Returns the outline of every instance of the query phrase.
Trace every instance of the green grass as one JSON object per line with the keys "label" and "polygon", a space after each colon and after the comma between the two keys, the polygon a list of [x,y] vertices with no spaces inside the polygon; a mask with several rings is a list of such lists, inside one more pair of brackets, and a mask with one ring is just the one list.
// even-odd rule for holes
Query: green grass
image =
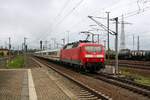
{"label": "green grass", "polygon": [[8,63],[7,66],[9,68],[22,68],[24,64],[24,60],[23,56],[17,56],[12,60],[10,60],[12,61]]}
{"label": "green grass", "polygon": [[150,77],[148,75],[148,77],[135,73],[130,72],[129,69],[121,69],[121,73],[127,77],[131,77],[134,78],[134,81],[140,84],[146,85],[150,86]]}

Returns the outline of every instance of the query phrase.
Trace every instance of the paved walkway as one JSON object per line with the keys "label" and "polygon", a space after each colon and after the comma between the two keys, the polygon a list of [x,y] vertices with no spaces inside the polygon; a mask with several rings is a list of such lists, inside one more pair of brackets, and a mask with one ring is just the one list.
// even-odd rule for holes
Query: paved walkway
{"label": "paved walkway", "polygon": [[1,69],[0,72],[0,100],[28,100],[28,83],[27,70],[19,70],[3,69],[5,70]]}
{"label": "paved walkway", "polygon": [[0,100],[70,100],[70,99],[63,91],[55,82],[55,81],[51,79],[47,73],[46,73],[47,71],[42,68],[33,68],[31,69],[0,69]]}

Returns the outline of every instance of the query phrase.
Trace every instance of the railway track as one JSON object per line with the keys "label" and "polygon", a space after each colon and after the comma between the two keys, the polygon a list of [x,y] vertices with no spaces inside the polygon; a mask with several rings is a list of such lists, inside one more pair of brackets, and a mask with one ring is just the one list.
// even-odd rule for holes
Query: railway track
{"label": "railway track", "polygon": [[[119,66],[125,67],[136,68],[137,69],[150,70],[150,62],[138,61],[133,61],[123,60],[119,60]],[[115,65],[115,61],[113,60],[109,62],[108,65]]]}
{"label": "railway track", "polygon": [[136,83],[135,82],[124,79],[123,79],[120,77],[115,77],[107,74],[101,73],[97,73],[99,74],[93,75],[93,74],[89,76],[95,77],[94,78],[102,80],[111,84],[113,84],[120,87],[127,89],[136,93],[141,94],[150,98],[150,86],[148,86]]}
{"label": "railway track", "polygon": [[61,71],[46,63],[45,62],[38,59],[36,59],[35,62],[39,64],[41,66],[46,66],[52,69],[61,75],[72,81],[78,85],[78,86],[82,88],[83,89],[79,92],[78,96],[80,100],[83,100],[81,99],[86,100],[113,100],[107,96],[106,95],[99,92],[91,88],[85,84],[84,84],[81,82],[77,80],[65,73]]}
{"label": "railway track", "polygon": [[[96,79],[101,80],[108,83],[116,86],[119,87],[126,89],[133,92],[137,94],[140,94],[149,98],[150,98],[150,87],[148,86],[143,85],[139,84],[136,83],[128,80],[123,79],[119,77],[114,77],[106,74],[101,73],[92,75],[94,74],[90,75],[92,74],[89,75]],[[49,66],[51,65],[45,64],[48,66]],[[62,73],[60,72],[58,71],[58,73]],[[68,77],[70,77],[69,75]],[[84,88],[86,88],[85,86]]]}

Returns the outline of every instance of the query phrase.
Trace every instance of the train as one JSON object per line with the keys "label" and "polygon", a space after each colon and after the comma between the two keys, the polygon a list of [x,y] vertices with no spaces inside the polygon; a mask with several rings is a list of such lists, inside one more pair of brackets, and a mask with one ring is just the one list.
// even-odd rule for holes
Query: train
{"label": "train", "polygon": [[76,69],[87,71],[93,72],[97,72],[104,68],[105,68],[105,61],[104,56],[105,58],[105,53],[104,46],[101,44],[93,43],[89,41],[84,41],[82,40],[75,42],[66,44],[62,49],[50,50],[41,51],[35,52],[36,57],[37,56],[44,57],[44,58],[59,62],[59,63],[63,64],[67,64]]}
{"label": "train", "polygon": [[[144,61],[150,61],[150,50],[133,50],[127,49],[123,49],[119,51],[118,58],[121,60],[136,60],[141,61],[139,60]],[[114,51],[110,51],[109,56],[110,59],[115,59],[115,52]],[[106,53],[106,60],[108,57],[108,53]]]}

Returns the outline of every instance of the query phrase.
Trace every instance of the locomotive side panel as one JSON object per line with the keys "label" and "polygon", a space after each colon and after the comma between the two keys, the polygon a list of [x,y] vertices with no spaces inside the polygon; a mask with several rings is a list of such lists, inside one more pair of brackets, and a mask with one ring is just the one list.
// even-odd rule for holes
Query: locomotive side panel
{"label": "locomotive side panel", "polygon": [[73,64],[78,64],[79,65],[81,60],[80,59],[80,48],[72,48],[68,49],[65,49],[61,50],[61,61]]}

